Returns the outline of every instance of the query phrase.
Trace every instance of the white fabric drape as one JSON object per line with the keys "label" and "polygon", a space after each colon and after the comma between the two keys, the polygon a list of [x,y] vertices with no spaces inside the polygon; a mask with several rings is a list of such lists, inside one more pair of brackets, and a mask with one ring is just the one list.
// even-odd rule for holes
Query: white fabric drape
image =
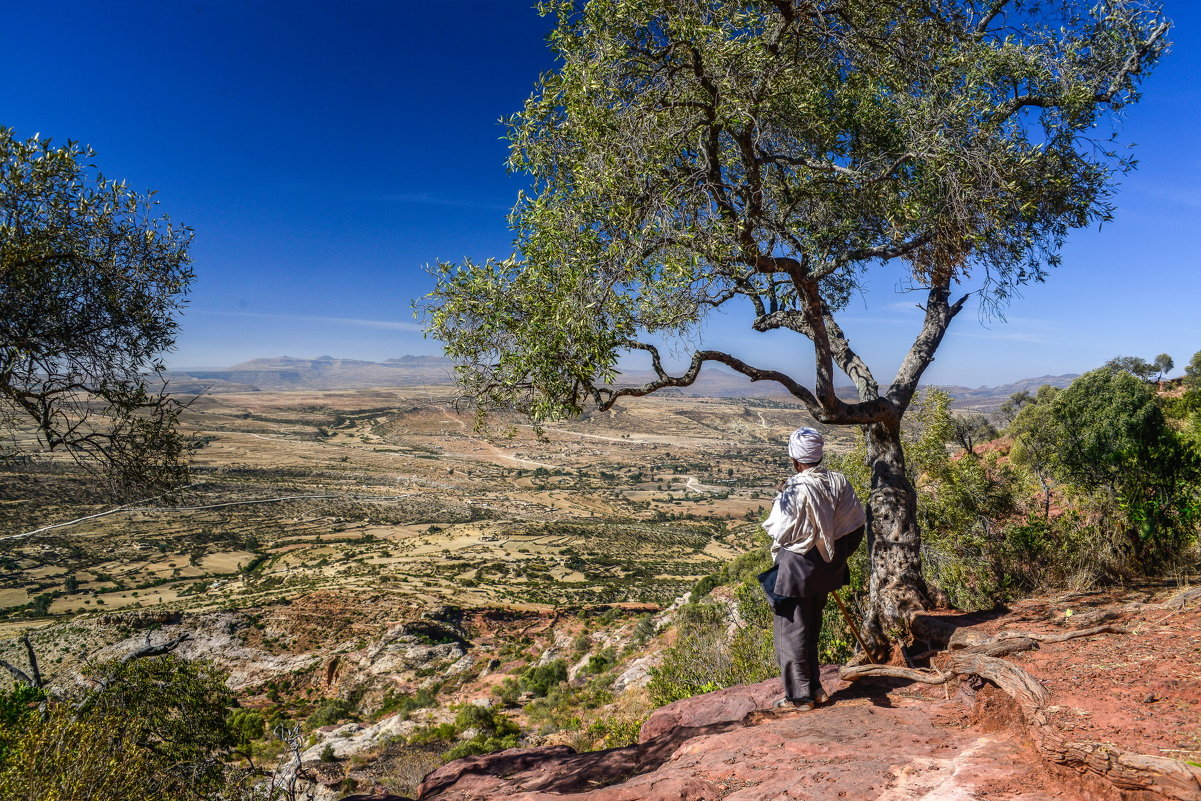
{"label": "white fabric drape", "polygon": [[826,562],[833,561],[834,541],[864,525],[866,521],[863,510],[848,480],[843,475],[817,465],[791,477],[776,498],[770,515],[762,525],[773,541],[771,551],[774,560],[782,547],[800,555],[815,547]]}

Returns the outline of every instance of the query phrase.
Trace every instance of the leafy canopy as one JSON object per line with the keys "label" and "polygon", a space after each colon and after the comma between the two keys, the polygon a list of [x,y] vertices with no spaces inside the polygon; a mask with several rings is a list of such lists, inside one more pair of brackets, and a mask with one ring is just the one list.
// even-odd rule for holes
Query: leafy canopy
{"label": "leafy canopy", "polygon": [[227,787],[225,760],[237,741],[226,717],[235,700],[221,673],[208,664],[186,661],[170,655],[96,665],[87,677],[97,684],[76,701],[52,704],[46,716],[26,715],[7,731],[0,720],[0,740],[8,739],[7,759],[0,767],[0,797],[17,801],[63,801],[85,799],[100,801],[140,801],[151,797],[184,801],[211,799]]}
{"label": "leafy canopy", "polygon": [[155,215],[152,197],[132,191],[123,183],[106,179],[89,162],[95,153],[72,142],[57,147],[45,138],[18,139],[11,129],[0,127],[0,431],[11,440],[0,447],[0,459],[26,456],[31,449],[27,433],[30,428],[45,449],[68,451],[85,465],[102,468],[119,485],[169,483],[182,477],[185,444],[174,428],[180,407],[151,383],[146,374],[162,370],[161,354],[173,346],[177,327],[175,318],[192,277],[187,253],[192,232]]}
{"label": "leafy canopy", "polygon": [[[1109,217],[1112,174],[1129,166],[1096,131],[1104,111],[1136,100],[1137,79],[1163,52],[1168,25],[1150,5],[1130,0],[1090,5],[1076,0],[827,0],[815,3],[780,0],[546,0],[539,9],[559,19],[550,41],[561,66],[543,77],[522,111],[510,120],[511,169],[529,174],[533,185],[511,212],[517,253],[509,259],[438,265],[436,290],[426,299],[430,333],[443,340],[482,409],[513,406],[539,419],[578,413],[584,404],[691,382],[704,361],[720,361],[753,378],[779,380],[829,423],[879,420],[879,407],[840,408],[821,361],[830,359],[856,381],[864,404],[878,397],[876,381],[832,320],[882,261],[903,260],[914,288],[931,290],[925,327],[888,397],[903,408],[958,305],[945,300],[951,287],[971,280],[987,301],[1001,304],[1022,284],[1043,279],[1068,231]],[[719,351],[698,351],[684,376],[667,376],[654,341],[695,338],[710,311],[733,301],[748,303],[755,331],[787,328],[813,339],[820,361],[817,396],[782,374],[760,370]],[[649,351],[660,380],[624,393],[597,388],[614,378],[618,357],[631,350]]]}
{"label": "leafy canopy", "polygon": [[1043,386],[1036,402],[1023,407],[1010,430],[1015,436],[1014,458],[1023,465],[1039,460],[1065,488],[1117,504],[1125,519],[1130,545],[1144,572],[1153,573],[1196,540],[1201,508],[1198,487],[1201,482],[1201,459],[1195,449],[1175,434],[1148,384],[1125,371],[1108,365],[1083,375],[1061,392]]}

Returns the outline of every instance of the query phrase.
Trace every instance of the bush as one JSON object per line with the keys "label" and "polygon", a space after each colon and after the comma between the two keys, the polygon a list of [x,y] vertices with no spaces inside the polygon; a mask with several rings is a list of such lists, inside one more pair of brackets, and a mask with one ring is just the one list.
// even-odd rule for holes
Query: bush
{"label": "bush", "polygon": [[[677,638],[675,643],[664,651],[662,664],[652,669],[648,690],[654,703],[661,705],[683,698],[739,684],[759,682],[778,674],[772,639],[772,612],[755,577],[742,580],[735,588],[736,607],[741,623],[735,624],[724,606],[714,603],[689,604],[681,607],[677,620]],[[738,563],[743,567],[754,563],[739,556]]]}
{"label": "bush", "polygon": [[239,745],[245,745],[257,740],[263,739],[266,733],[266,726],[265,721],[261,713],[257,711],[238,708],[231,711],[227,717],[227,724],[237,739]]}
{"label": "bush", "polygon": [[450,744],[466,731],[473,730],[477,733],[469,739],[457,743],[441,755],[444,762],[472,755],[483,754],[514,747],[519,744],[520,729],[511,719],[496,710],[472,704],[465,704],[457,708],[455,721],[420,730],[409,737],[408,744],[417,745],[439,742]]}
{"label": "bush", "polygon": [[1201,514],[1198,497],[1201,465],[1196,449],[1179,437],[1166,420],[1154,393],[1144,382],[1121,370],[1101,369],[1086,373],[1061,392],[1041,391],[1035,403],[1026,405],[1014,421],[1015,459],[1037,473],[1049,487],[1074,505],[1099,540],[1089,543],[1092,549],[1115,557],[1101,567],[1104,573],[1155,575],[1171,569],[1189,554],[1197,539],[1197,527]]}
{"label": "bush", "polygon": [[563,659],[557,659],[540,666],[532,666],[522,672],[520,680],[523,690],[532,693],[536,698],[546,696],[550,689],[565,681],[567,677],[567,666]]}
{"label": "bush", "polygon": [[436,704],[436,695],[428,689],[423,688],[412,694],[406,693],[398,693],[390,689],[386,691],[380,707],[375,713],[374,718],[378,719],[395,712],[402,720],[406,720],[411,712],[418,709],[431,707]]}
{"label": "bush", "polygon": [[36,713],[36,706],[45,700],[45,694],[41,689],[22,683],[15,683],[12,689],[6,692],[0,692],[0,769],[2,769],[13,740],[17,739],[27,720]]}
{"label": "bush", "polygon": [[73,703],[53,704],[46,717],[25,715],[9,741],[10,750],[0,772],[0,796],[8,801],[46,801],[50,799],[104,799],[108,801],[141,801],[149,797],[185,801],[209,799],[226,788],[225,760],[237,741],[226,714],[234,699],[218,670],[208,665],[165,656],[95,666],[88,675],[104,684]]}
{"label": "bush", "polygon": [[307,726],[312,729],[335,724],[342,720],[354,717],[355,707],[349,700],[341,698],[326,698],[306,720]]}

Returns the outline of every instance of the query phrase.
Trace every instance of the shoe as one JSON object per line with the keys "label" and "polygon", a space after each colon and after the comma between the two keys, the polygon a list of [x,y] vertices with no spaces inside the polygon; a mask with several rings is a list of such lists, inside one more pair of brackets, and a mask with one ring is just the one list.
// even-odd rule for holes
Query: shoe
{"label": "shoe", "polygon": [[829,695],[823,690],[818,690],[813,697],[813,703],[816,705],[826,705],[829,701]]}
{"label": "shoe", "polygon": [[775,702],[773,707],[777,709],[792,709],[800,711],[812,711],[815,707],[814,701],[808,698],[796,699],[782,698]]}

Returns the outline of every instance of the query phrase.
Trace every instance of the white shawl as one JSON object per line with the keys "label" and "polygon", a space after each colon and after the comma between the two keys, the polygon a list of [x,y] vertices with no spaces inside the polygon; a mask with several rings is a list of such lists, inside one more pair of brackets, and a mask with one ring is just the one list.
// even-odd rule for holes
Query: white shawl
{"label": "white shawl", "polygon": [[819,465],[792,476],[776,498],[770,515],[762,525],[773,541],[771,552],[775,560],[781,547],[801,555],[815,547],[826,562],[833,561],[834,541],[866,524],[864,512],[848,480],[841,473],[833,472]]}

